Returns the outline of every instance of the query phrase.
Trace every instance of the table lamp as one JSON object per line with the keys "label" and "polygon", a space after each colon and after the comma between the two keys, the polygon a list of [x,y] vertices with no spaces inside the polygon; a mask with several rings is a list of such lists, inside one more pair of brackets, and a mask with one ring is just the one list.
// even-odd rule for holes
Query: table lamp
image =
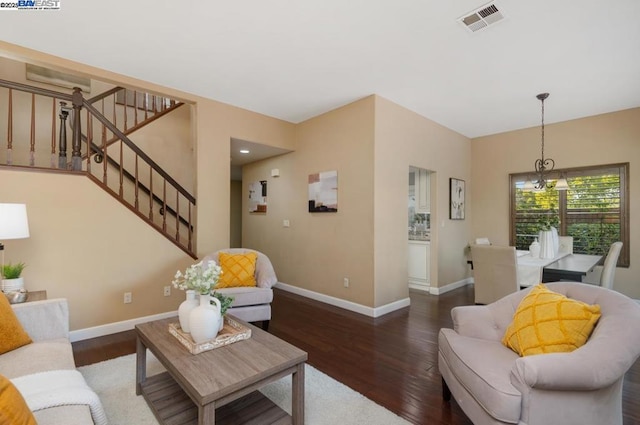
{"label": "table lamp", "polygon": [[0,251],[2,251],[2,268],[0,271],[4,279],[4,246],[1,241],[11,239],[18,239],[27,238],[30,236],[29,231],[27,213],[25,204],[0,203]]}

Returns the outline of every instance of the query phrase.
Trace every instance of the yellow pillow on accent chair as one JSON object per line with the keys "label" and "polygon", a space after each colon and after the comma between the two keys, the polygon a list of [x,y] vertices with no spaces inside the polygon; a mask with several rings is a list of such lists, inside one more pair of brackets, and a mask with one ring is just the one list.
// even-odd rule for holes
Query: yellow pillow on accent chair
{"label": "yellow pillow on accent chair", "polygon": [[23,425],[38,425],[32,413],[21,394],[9,379],[1,375],[0,376],[0,424]]}
{"label": "yellow pillow on accent chair", "polygon": [[0,292],[0,355],[28,344],[32,342],[32,340],[23,328],[16,316],[14,311],[5,295]]}
{"label": "yellow pillow on accent chair", "polygon": [[501,342],[521,356],[557,352],[570,352],[586,343],[601,315],[599,305],[590,305],[583,302],[571,299],[561,294],[552,291],[542,284],[538,284],[521,301],[514,315],[512,323],[507,329]]}
{"label": "yellow pillow on accent chair", "polygon": [[220,252],[218,261],[223,272],[217,285],[216,288],[243,287],[256,287],[255,271],[256,269],[257,254],[253,252],[242,254],[231,254]]}

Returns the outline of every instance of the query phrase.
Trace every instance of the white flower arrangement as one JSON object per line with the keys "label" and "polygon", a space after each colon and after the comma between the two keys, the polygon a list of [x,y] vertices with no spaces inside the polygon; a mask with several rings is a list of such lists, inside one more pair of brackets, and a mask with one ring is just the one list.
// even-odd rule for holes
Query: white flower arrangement
{"label": "white flower arrangement", "polygon": [[183,275],[181,271],[177,271],[171,284],[176,288],[182,290],[194,290],[198,293],[204,295],[209,294],[213,291],[219,280],[222,273],[222,268],[213,261],[208,261],[207,268],[203,267],[203,261],[188,267]]}

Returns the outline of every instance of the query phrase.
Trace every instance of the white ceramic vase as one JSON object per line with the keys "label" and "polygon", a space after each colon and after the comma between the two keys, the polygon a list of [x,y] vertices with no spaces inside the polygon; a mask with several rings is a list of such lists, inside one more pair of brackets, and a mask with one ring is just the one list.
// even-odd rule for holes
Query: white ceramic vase
{"label": "white ceramic vase", "polygon": [[535,238],[534,243],[533,241],[529,247],[530,256],[534,258],[539,258],[540,254],[540,243],[538,242],[538,238]]}
{"label": "white ceramic vase", "polygon": [[197,295],[196,291],[192,290],[185,290],[186,298],[180,305],[178,309],[178,313],[180,326],[183,332],[190,333],[189,319],[191,311],[199,305],[199,300],[197,299]]}
{"label": "white ceramic vase", "polygon": [[546,231],[539,231],[540,254],[540,258],[546,259],[550,259],[555,257],[555,246],[553,236],[553,232],[550,230]]}
{"label": "white ceramic vase", "polygon": [[[189,321],[190,333],[194,342],[198,344],[214,339],[219,331],[222,318],[220,312],[222,308],[218,299],[209,295],[201,295],[199,305],[190,312]],[[210,301],[214,301],[215,306],[211,305]]]}

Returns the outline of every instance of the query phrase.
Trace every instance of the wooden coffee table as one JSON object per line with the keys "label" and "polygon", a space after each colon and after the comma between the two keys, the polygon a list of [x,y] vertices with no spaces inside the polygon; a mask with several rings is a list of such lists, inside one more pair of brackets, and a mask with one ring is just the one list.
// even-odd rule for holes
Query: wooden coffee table
{"label": "wooden coffee table", "polygon": [[[304,365],[307,359],[307,353],[272,335],[242,321],[237,321],[252,328],[251,338],[195,355],[190,353],[168,330],[169,323],[177,322],[177,317],[136,325],[137,342],[136,394],[143,395],[161,424],[239,424],[257,420],[261,424],[304,424]],[[258,391],[262,386],[288,375],[292,375],[292,415],[290,416]],[[146,377],[146,351],[147,347],[168,371],[151,377]]]}

